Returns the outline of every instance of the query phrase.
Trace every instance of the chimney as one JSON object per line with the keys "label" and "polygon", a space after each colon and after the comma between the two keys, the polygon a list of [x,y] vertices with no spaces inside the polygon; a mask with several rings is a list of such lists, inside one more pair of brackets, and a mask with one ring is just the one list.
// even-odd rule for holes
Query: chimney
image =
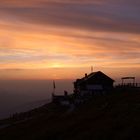
{"label": "chimney", "polygon": [[87,78],[87,73],[85,73],[85,77]]}

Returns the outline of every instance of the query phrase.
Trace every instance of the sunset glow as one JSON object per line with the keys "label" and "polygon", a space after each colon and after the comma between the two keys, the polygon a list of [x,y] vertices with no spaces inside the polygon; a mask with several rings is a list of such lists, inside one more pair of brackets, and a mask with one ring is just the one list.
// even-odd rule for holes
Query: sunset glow
{"label": "sunset glow", "polygon": [[0,4],[0,75],[0,79],[67,79],[76,78],[86,72],[90,72],[90,67],[94,65],[94,70],[103,70],[115,77],[126,74],[130,75],[134,74],[139,77],[140,65],[140,15],[139,17],[140,9],[140,2],[137,0],[130,0],[129,2],[126,0],[102,0],[99,2],[96,0],[55,0],[3,0]]}

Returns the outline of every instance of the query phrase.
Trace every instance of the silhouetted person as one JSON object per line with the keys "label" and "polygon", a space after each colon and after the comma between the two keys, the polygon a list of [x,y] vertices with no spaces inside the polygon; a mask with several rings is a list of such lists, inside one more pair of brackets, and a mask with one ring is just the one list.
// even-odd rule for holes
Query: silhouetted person
{"label": "silhouetted person", "polygon": [[64,91],[64,95],[67,96],[68,94],[68,93],[65,89]]}

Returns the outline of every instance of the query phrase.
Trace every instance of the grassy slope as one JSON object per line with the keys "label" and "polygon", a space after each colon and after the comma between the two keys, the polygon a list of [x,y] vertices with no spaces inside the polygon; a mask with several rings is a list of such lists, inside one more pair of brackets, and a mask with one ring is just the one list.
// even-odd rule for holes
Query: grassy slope
{"label": "grassy slope", "polygon": [[13,125],[7,128],[0,130],[0,140],[6,140],[14,138],[15,139],[26,140],[30,139],[31,140],[41,139],[52,140],[79,140],[92,139],[97,140],[101,139],[106,140],[126,140],[132,139],[135,140],[140,139],[140,132],[139,134],[140,126],[140,93],[119,93],[115,94],[103,96],[97,96],[92,99],[88,102],[80,106],[72,113],[68,113],[66,108],[61,108],[58,106],[52,104],[39,108],[28,113],[31,117],[30,119],[22,122],[16,123],[12,120]]}

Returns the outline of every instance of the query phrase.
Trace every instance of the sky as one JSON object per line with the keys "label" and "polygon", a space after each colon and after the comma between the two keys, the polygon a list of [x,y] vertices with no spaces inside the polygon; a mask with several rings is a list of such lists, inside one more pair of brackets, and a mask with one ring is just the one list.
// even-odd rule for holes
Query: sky
{"label": "sky", "polygon": [[140,77],[139,70],[140,72],[140,4],[140,0],[0,0],[0,79],[74,79],[86,73],[90,73],[90,67],[93,66],[95,72],[96,71],[100,70],[110,75],[114,78],[125,76],[135,76]]}

